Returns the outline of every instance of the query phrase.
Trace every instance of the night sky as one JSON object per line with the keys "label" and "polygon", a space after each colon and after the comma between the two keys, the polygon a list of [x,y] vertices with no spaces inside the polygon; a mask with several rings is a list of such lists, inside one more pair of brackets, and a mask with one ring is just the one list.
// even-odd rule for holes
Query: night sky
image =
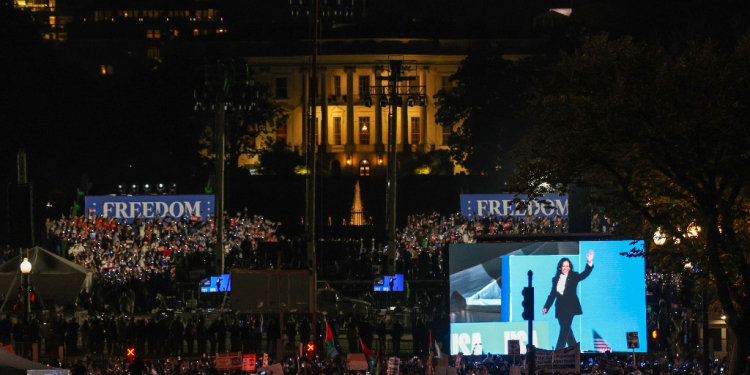
{"label": "night sky", "polygon": [[[4,6],[0,11],[0,44],[4,47],[0,62],[1,122],[5,133],[0,139],[0,180],[6,185],[16,179],[16,154],[22,147],[27,153],[28,178],[35,186],[35,204],[39,207],[52,202],[51,210],[39,209],[37,216],[55,216],[68,212],[83,173],[87,175],[93,185],[90,194],[114,194],[117,183],[178,182],[181,193],[201,193],[211,169],[197,157],[197,139],[201,129],[193,111],[192,91],[202,82],[202,64],[176,58],[166,61],[155,70],[146,67],[130,69],[127,73],[102,76],[86,72],[93,57],[76,53],[74,34],[69,43],[57,45],[45,43],[27,17]],[[533,1],[402,1],[368,1],[368,19],[353,27],[324,30],[324,37],[500,38],[541,37],[552,40],[562,36],[531,30],[532,17],[552,7],[570,6],[568,1]],[[644,9],[649,2],[584,1],[577,3],[592,25],[610,25],[613,32],[633,31],[662,42],[679,39],[680,34],[667,32],[672,27],[701,16],[701,22],[692,22],[693,28],[719,39],[733,37],[733,30],[747,23],[748,5],[744,2],[718,1],[708,11],[701,0],[664,2]],[[279,39],[302,40],[308,37],[305,19],[288,18],[288,2],[253,1],[226,1],[226,21],[237,30],[230,38],[265,40]],[[8,217],[6,196],[0,199],[0,221],[5,228]],[[6,230],[1,230],[0,244],[5,243]],[[732,14],[733,22],[726,22],[726,14]]]}

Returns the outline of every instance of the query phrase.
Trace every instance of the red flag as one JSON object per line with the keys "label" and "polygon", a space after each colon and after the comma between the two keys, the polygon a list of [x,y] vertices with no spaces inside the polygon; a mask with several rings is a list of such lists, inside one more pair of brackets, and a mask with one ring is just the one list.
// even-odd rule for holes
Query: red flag
{"label": "red flag", "polygon": [[326,319],[326,331],[325,342],[326,346],[327,358],[331,359],[339,354],[336,349],[331,329]]}
{"label": "red flag", "polygon": [[362,348],[363,352],[368,360],[372,357],[372,352],[365,344],[360,337],[360,341]]}

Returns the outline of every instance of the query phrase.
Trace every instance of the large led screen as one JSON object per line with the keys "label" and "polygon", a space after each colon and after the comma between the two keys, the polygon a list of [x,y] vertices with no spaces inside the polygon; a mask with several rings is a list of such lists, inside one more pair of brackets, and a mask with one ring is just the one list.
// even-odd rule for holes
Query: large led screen
{"label": "large led screen", "polygon": [[231,287],[231,281],[230,274],[223,274],[220,276],[212,276],[209,278],[202,280],[200,284],[200,293],[226,292],[230,292],[232,288]]}
{"label": "large led screen", "polygon": [[[627,352],[627,332],[638,332],[640,338],[646,337],[645,264],[643,258],[630,258],[623,255],[635,247],[642,248],[643,241],[570,241],[566,242],[539,242],[450,245],[450,283],[451,353],[478,354],[507,354],[507,340],[520,340],[522,354],[529,341],[527,321],[522,319],[522,289],[528,286],[528,272],[531,271],[534,290],[534,344],[541,349],[560,349],[580,341],[582,351],[603,351]],[[646,352],[648,347],[644,338],[635,352]]]}
{"label": "large led screen", "polygon": [[401,292],[405,291],[404,284],[404,274],[395,274],[391,276],[391,275],[380,276],[374,279],[373,292]]}

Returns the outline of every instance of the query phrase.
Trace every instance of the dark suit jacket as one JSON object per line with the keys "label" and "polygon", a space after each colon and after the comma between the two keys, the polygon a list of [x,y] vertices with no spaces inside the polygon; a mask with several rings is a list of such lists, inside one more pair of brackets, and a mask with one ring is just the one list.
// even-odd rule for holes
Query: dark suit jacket
{"label": "dark suit jacket", "polygon": [[544,306],[548,311],[554,301],[555,303],[555,317],[559,319],[562,315],[570,317],[582,314],[582,310],[580,302],[576,292],[578,283],[589,275],[594,267],[587,264],[583,272],[579,273],[572,271],[568,273],[565,285],[564,294],[560,295],[557,291],[557,284],[560,276],[558,275],[552,278],[552,289]]}

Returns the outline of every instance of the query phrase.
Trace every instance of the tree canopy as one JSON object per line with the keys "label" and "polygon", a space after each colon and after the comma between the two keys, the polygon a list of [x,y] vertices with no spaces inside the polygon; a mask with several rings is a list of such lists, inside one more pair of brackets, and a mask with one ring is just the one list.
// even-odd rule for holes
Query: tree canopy
{"label": "tree canopy", "polygon": [[285,142],[279,140],[275,140],[268,137],[265,141],[265,147],[260,150],[258,155],[258,159],[260,166],[260,172],[265,175],[271,175],[288,176],[298,174],[302,174],[300,168],[305,168],[305,158],[298,153],[293,151]]}
{"label": "tree canopy", "polygon": [[450,90],[441,90],[435,96],[437,103],[436,123],[444,127],[449,127],[453,130],[448,142],[451,159],[468,170],[470,174],[491,174],[508,164],[508,153],[514,144],[527,129],[527,123],[522,116],[524,103],[522,95],[531,81],[531,73],[535,71],[534,61],[530,59],[514,62],[505,58],[499,48],[491,48],[471,54],[464,59],[456,73],[449,78],[456,85]]}
{"label": "tree canopy", "polygon": [[743,373],[745,358],[750,352],[750,254],[748,217],[750,206],[750,133],[747,128],[750,121],[750,38],[743,38],[732,51],[724,51],[712,42],[695,44],[678,56],[671,56],[659,47],[627,39],[611,40],[607,35],[585,38],[582,47],[573,52],[562,54],[559,60],[534,88],[529,112],[534,114],[534,128],[515,152],[521,160],[511,185],[515,191],[537,195],[556,190],[566,191],[570,186],[588,187],[592,190],[591,203],[619,224],[615,234],[624,237],[651,239],[658,229],[668,240],[663,246],[647,246],[644,256],[665,271],[681,271],[689,261],[697,273],[699,284],[707,285],[723,310],[730,330],[730,370],[732,374]]}
{"label": "tree canopy", "polygon": [[[279,120],[286,120],[284,110],[270,99],[267,85],[254,84],[244,89],[250,93],[240,93],[240,88],[219,94],[228,102],[233,103],[225,112],[225,147],[227,154],[225,158],[228,165],[234,168],[241,167],[239,162],[243,157],[249,159],[260,155],[265,148],[272,149],[274,142],[267,139],[270,134],[276,133]],[[206,166],[214,164],[216,158],[215,146],[218,138],[215,131],[216,115],[212,109],[198,116],[203,130],[198,140],[198,152]],[[201,103],[204,110],[214,105],[213,100],[215,92],[211,92],[206,100]],[[245,97],[249,95],[254,99],[248,101]],[[251,102],[250,106],[239,106]],[[245,82],[241,82],[236,86],[242,86]]]}

